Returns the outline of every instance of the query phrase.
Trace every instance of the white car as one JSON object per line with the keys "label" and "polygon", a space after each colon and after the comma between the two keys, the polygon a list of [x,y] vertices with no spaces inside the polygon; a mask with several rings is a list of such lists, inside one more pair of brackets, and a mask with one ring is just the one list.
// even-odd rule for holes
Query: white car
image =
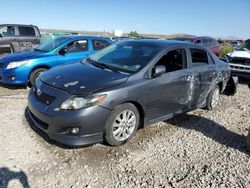
{"label": "white car", "polygon": [[250,38],[243,43],[236,49],[232,52],[226,55],[228,56],[228,57],[231,70],[233,76],[237,76],[245,78],[250,79]]}

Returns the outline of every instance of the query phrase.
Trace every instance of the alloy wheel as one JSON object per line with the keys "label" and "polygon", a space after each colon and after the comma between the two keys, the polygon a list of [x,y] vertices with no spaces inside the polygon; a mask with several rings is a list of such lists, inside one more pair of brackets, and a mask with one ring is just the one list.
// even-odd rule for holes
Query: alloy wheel
{"label": "alloy wheel", "polygon": [[132,134],[135,128],[137,119],[136,120],[136,116],[134,112],[130,110],[124,110],[126,111],[122,111],[116,118],[112,126],[113,137],[118,141],[123,141],[129,138]]}

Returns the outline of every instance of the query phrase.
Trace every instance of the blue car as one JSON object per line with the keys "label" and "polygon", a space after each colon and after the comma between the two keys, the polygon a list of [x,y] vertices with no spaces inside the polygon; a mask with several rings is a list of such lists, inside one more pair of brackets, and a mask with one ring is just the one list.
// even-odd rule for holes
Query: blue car
{"label": "blue car", "polygon": [[11,85],[33,85],[37,77],[44,71],[52,67],[64,64],[65,63],[73,63],[78,61],[94,53],[95,51],[100,50],[113,43],[111,40],[100,37],[82,36],[66,36],[64,37],[60,37],[50,42],[41,45],[31,51],[19,52],[7,55],[0,58],[0,83]]}

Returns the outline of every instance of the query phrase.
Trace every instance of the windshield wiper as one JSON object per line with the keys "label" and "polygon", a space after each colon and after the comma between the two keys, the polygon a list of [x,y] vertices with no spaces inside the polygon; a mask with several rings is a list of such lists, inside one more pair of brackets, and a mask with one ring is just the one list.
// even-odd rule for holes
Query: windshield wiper
{"label": "windshield wiper", "polygon": [[118,73],[119,71],[113,67],[106,64],[95,61],[89,58],[85,59],[88,61],[86,62],[89,62],[95,66],[103,69],[108,69],[114,72]]}

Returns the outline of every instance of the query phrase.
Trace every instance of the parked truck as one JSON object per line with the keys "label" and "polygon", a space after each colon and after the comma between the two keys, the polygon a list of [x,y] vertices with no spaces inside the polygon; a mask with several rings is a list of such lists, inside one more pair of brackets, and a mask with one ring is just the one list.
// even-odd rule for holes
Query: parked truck
{"label": "parked truck", "polygon": [[37,26],[31,25],[10,24],[1,24],[0,27],[0,56],[4,54],[12,53],[15,52],[28,50],[39,44],[40,44],[40,40],[41,36],[40,32]]}
{"label": "parked truck", "polygon": [[247,79],[250,79],[250,39],[248,39],[232,52],[228,54],[227,54],[231,70],[232,74],[232,75]]}

